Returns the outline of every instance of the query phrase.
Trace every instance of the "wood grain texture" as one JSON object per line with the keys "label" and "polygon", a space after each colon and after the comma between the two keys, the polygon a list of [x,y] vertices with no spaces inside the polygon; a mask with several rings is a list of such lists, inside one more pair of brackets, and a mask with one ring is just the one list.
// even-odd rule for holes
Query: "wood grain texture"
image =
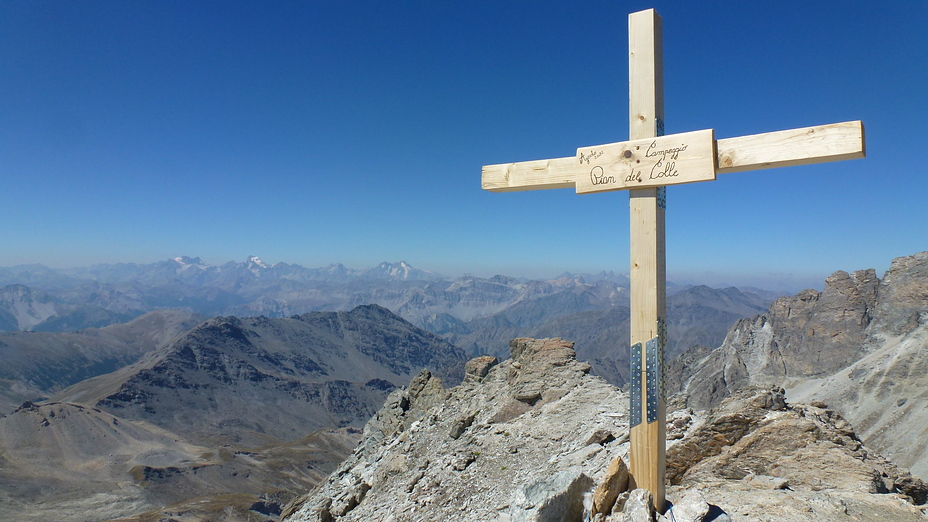
{"label": "wood grain texture", "polygon": [[[658,321],[665,316],[666,306],[665,218],[665,207],[659,203],[658,194],[659,188],[633,189],[629,192],[630,223],[630,244],[631,344],[640,343],[645,346],[648,340],[658,336]],[[663,124],[663,76],[661,19],[654,9],[629,14],[629,133],[631,140],[657,137]],[[664,399],[659,397],[657,419],[653,422],[643,422],[630,430],[630,471],[635,487],[647,489],[653,494],[654,508],[663,514],[665,505],[666,440],[666,407]],[[647,383],[645,350],[642,350],[641,375],[643,404],[630,405],[635,408],[645,408]],[[647,418],[643,410],[642,418]]]}
{"label": "wood grain texture", "polygon": [[[716,140],[716,156],[717,174],[733,173],[779,167],[804,165],[861,158],[865,157],[865,136],[862,121],[846,122],[778,131],[747,136],[721,139]],[[500,192],[576,187],[576,180],[589,175],[589,170],[578,164],[575,156],[552,159],[484,166],[482,172],[482,185],[485,190]]]}
{"label": "wood grain texture", "polygon": [[482,167],[482,189],[493,192],[504,192],[560,188],[574,188],[576,179],[579,172],[576,157],[566,157],[547,160],[540,160],[503,164],[489,165]]}
{"label": "wood grain texture", "polygon": [[863,125],[861,120],[787,130],[718,140],[717,144],[718,162],[718,173],[731,173],[770,168],[804,165],[861,158],[865,157],[865,143]]}

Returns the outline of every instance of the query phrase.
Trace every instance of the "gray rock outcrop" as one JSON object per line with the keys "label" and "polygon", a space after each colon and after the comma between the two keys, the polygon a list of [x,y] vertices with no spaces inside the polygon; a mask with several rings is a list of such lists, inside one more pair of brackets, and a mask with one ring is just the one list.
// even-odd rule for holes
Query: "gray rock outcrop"
{"label": "gray rock outcrop", "polygon": [[711,351],[693,368],[694,357],[684,354],[679,361],[671,362],[668,369],[668,382],[689,397],[689,406],[703,409],[716,406],[733,391],[750,384],[781,384],[789,377],[812,377],[828,375],[858,360],[865,351],[866,328],[871,323],[879,282],[871,269],[852,273],[838,271],[825,280],[824,291],[804,290],[795,296],[780,298],[772,304],[768,312],[753,318],[741,319],[732,327],[720,348]]}
{"label": "gray rock outcrop", "polygon": [[714,407],[731,394],[750,386],[782,386],[795,401],[823,402],[842,414],[857,430],[864,441],[923,478],[928,478],[928,307],[928,251],[895,259],[881,281],[872,269],[848,273],[839,270],[827,279],[822,293],[807,289],[793,297],[778,299],[765,314],[735,323],[722,345],[716,349],[696,347],[668,364],[667,381],[670,392],[680,392],[683,404],[699,410]]}

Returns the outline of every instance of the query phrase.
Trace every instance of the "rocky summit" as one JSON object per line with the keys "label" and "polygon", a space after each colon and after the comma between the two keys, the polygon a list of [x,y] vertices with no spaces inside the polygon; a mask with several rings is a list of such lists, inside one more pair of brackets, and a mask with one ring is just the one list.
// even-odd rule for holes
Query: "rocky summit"
{"label": "rocky summit", "polygon": [[589,373],[590,365],[576,360],[572,343],[557,339],[521,339],[510,342],[511,359],[504,361],[485,356],[469,361],[463,383],[448,390],[427,370],[417,375],[407,388],[396,390],[366,426],[360,446],[322,485],[284,510],[282,521],[571,521],[846,520],[925,520],[928,486],[865,446],[839,413],[822,406],[789,403],[782,389],[752,388],[733,393],[709,412],[683,408],[668,416],[668,500],[673,506],[664,514],[653,513],[648,491],[630,489],[626,463],[628,458],[628,394]]}

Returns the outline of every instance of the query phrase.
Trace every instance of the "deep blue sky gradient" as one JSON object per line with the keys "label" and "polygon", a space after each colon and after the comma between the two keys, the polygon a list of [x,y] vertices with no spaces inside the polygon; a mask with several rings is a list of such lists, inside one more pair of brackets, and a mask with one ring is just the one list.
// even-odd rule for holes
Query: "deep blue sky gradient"
{"label": "deep blue sky gradient", "polygon": [[216,264],[251,255],[313,267],[338,262],[357,268],[403,259],[418,267],[450,274],[554,276],[564,271],[628,271],[628,197],[624,192],[578,196],[569,190],[493,194],[480,190],[481,165],[573,155],[577,147],[627,139],[627,14],[654,6],[663,18],[667,134],[713,127],[718,138],[860,119],[866,124],[867,159],[720,176],[717,181],[668,188],[667,255],[670,278],[797,288],[818,285],[831,271],[875,267],[882,274],[893,257],[928,249],[928,170],[925,166],[928,106],[928,2],[287,2],[4,2],[0,3],[0,266],[37,262],[56,267],[109,262],[150,262],[188,254]]}

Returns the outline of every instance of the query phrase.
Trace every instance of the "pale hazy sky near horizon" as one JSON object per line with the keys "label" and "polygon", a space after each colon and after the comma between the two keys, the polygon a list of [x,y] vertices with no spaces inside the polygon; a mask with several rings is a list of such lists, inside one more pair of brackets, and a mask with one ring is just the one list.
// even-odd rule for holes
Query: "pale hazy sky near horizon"
{"label": "pale hazy sky near horizon", "polygon": [[867,159],[724,175],[715,181],[668,188],[667,257],[669,277],[684,280],[794,288],[818,285],[832,271],[876,268],[880,277],[892,258],[928,249],[928,171],[923,160],[928,97],[928,1],[907,2],[548,2],[236,2],[0,2],[0,267],[34,262],[58,267],[121,262],[147,263],[187,254],[213,264],[254,256],[312,267],[339,262],[358,269],[398,260],[439,273],[546,277],[568,272],[628,271],[628,197],[625,191],[582,196],[568,189],[497,194],[480,190],[481,165],[574,155],[577,146],[627,140],[627,15],[653,6],[663,18],[666,133],[714,128],[717,139],[855,119],[865,122]]}

